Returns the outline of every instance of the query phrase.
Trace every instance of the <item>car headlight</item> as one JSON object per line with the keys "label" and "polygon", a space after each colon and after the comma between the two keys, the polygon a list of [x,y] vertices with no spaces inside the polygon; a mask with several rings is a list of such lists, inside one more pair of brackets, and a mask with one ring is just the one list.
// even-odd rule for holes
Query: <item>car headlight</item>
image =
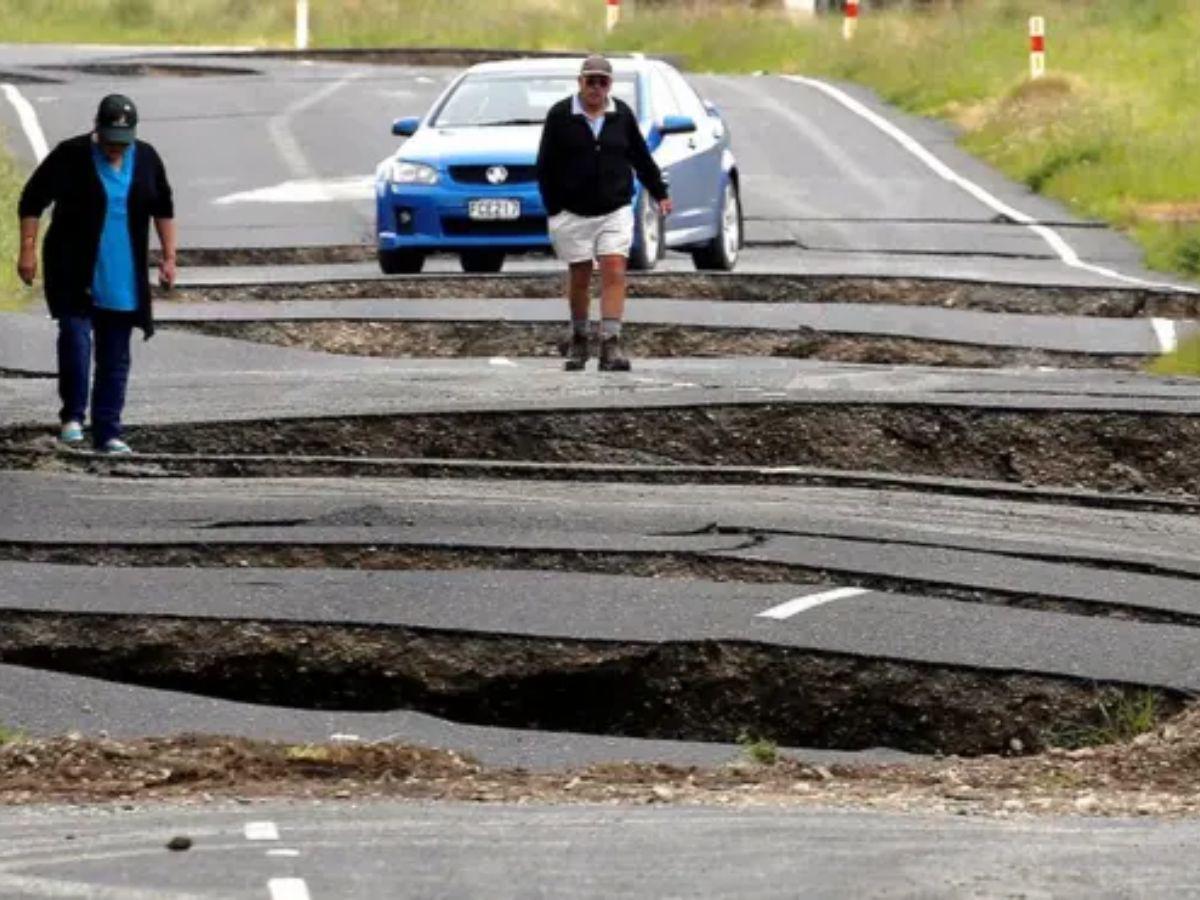
{"label": "car headlight", "polygon": [[394,160],[390,165],[388,174],[390,182],[398,184],[419,184],[432,185],[437,183],[438,179],[437,169],[425,164],[398,160]]}

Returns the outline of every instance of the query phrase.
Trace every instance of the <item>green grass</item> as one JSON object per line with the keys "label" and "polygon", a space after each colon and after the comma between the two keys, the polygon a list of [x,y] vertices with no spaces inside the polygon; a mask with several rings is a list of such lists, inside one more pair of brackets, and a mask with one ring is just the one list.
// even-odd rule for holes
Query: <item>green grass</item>
{"label": "green grass", "polygon": [[2,745],[20,740],[24,737],[23,733],[0,725],[0,745]]}
{"label": "green grass", "polygon": [[31,302],[33,291],[22,284],[16,273],[16,264],[19,246],[18,220],[16,213],[17,202],[23,182],[22,177],[11,157],[3,151],[3,134],[0,132],[0,210],[4,210],[0,222],[0,311],[11,311],[22,308]]}
{"label": "green grass", "polygon": [[780,758],[778,747],[774,742],[764,738],[754,736],[748,732],[742,732],[738,738],[738,742],[746,756],[752,761],[760,765],[769,766],[776,764]]}
{"label": "green grass", "polygon": [[1090,724],[1073,726],[1053,731],[1046,735],[1046,744],[1070,749],[1126,742],[1157,727],[1162,715],[1157,697],[1152,691],[1142,691],[1129,694],[1122,694],[1114,699],[1097,699],[1094,721]]}

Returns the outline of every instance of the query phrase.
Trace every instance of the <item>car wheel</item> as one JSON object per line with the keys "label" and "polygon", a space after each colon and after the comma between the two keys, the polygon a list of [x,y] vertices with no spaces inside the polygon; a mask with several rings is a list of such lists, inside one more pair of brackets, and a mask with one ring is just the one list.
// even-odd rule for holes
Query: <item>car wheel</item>
{"label": "car wheel", "polygon": [[409,250],[378,250],[378,259],[381,270],[387,275],[414,274],[421,272],[425,261],[425,254],[419,251]]}
{"label": "car wheel", "polygon": [[481,250],[479,251],[465,251],[460,254],[460,261],[463,271],[469,273],[495,273],[501,271],[505,258],[505,253],[496,251]]}
{"label": "car wheel", "polygon": [[653,269],[664,254],[664,218],[657,204],[644,189],[640,194],[635,211],[635,235],[628,262],[628,267],[633,270],[649,271]]}
{"label": "car wheel", "polygon": [[719,218],[719,231],[709,243],[692,253],[695,267],[701,270],[732,270],[736,265],[742,244],[742,213],[739,193],[736,185],[731,179],[724,187]]}

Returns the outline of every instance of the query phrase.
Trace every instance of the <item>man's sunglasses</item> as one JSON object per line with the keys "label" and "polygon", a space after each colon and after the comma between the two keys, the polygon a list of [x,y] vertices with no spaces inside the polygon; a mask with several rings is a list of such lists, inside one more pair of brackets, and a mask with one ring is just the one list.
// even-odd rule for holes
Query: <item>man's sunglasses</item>
{"label": "man's sunglasses", "polygon": [[591,87],[607,87],[612,82],[607,76],[586,76],[584,80],[585,85]]}

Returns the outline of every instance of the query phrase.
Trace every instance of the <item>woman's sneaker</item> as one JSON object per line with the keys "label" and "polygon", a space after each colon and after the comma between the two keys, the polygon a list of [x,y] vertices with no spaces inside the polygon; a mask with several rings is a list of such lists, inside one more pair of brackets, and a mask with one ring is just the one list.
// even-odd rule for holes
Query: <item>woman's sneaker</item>
{"label": "woman's sneaker", "polygon": [[60,434],[60,441],[66,444],[76,444],[82,442],[84,438],[84,434],[81,422],[71,420],[62,424]]}
{"label": "woman's sneaker", "polygon": [[128,444],[117,438],[111,438],[97,449],[99,453],[107,455],[121,455],[133,453]]}

